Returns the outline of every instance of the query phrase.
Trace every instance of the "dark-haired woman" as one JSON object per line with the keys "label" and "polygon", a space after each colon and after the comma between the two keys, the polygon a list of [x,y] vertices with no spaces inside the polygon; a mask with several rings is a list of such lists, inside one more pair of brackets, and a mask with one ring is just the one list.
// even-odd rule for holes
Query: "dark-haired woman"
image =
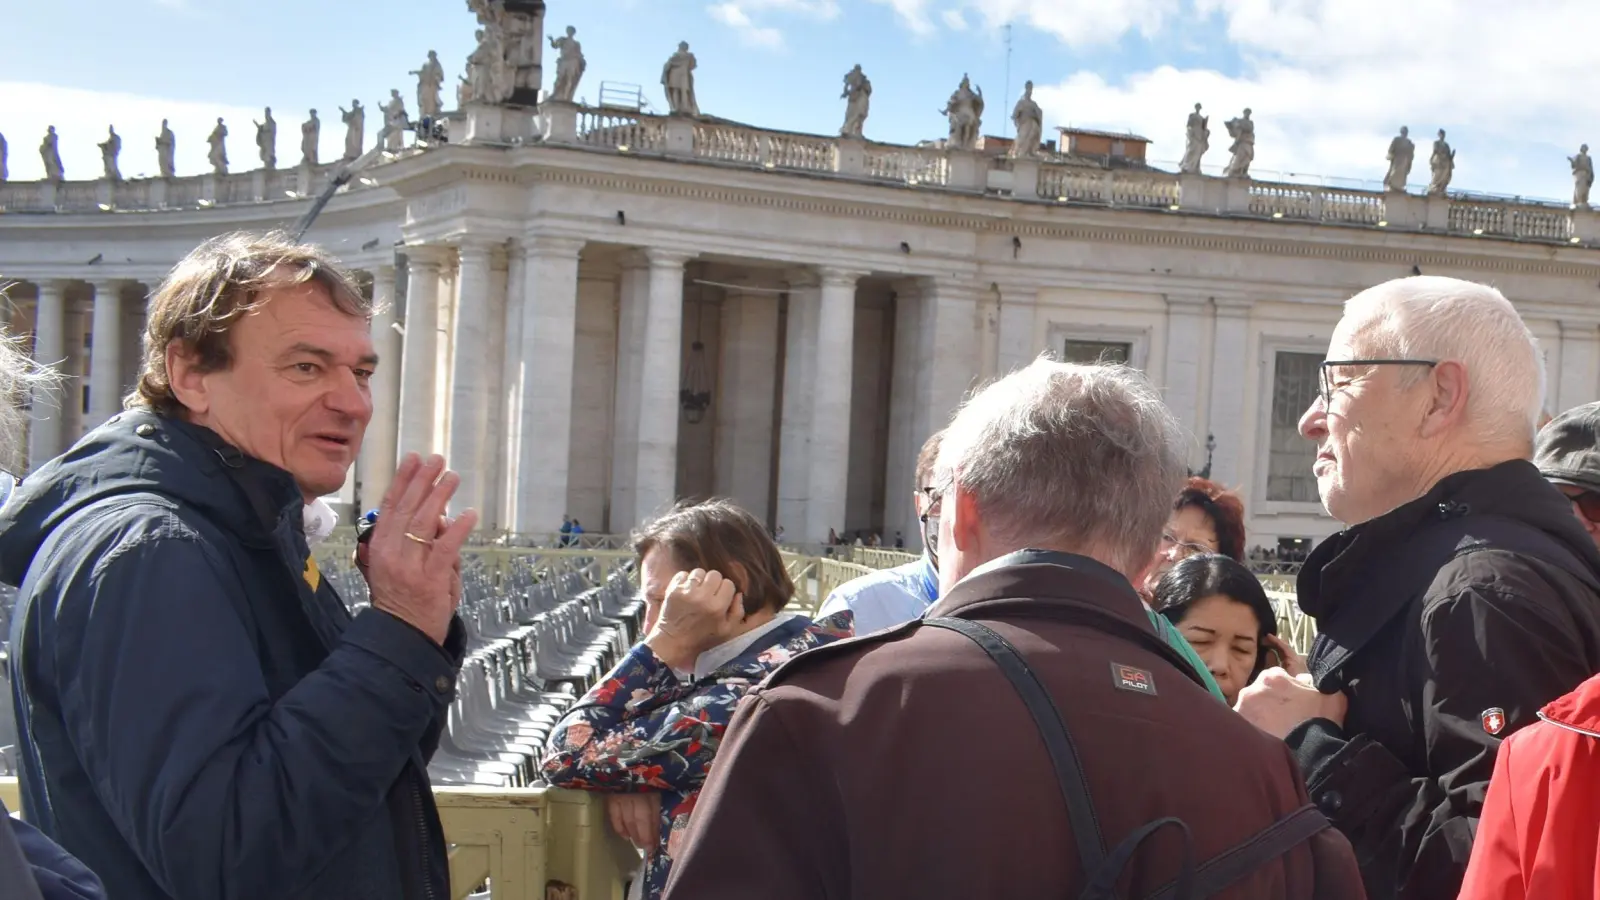
{"label": "dark-haired woman", "polygon": [[639,559],[641,589],[647,604],[644,640],[555,725],[543,762],[543,775],[552,786],[611,793],[607,806],[614,829],[647,851],[643,897],[653,900],[661,894],[700,791],[739,699],[774,669],[800,652],[852,635],[853,614],[847,611],[816,621],[784,611],[795,592],[776,544],[756,517],[724,500],[679,507],[637,532],[633,544]]}
{"label": "dark-haired woman", "polygon": [[1304,662],[1288,643],[1278,636],[1276,615],[1258,579],[1243,564],[1220,554],[1190,556],[1171,567],[1154,588],[1155,608],[1177,627],[1210,671],[1230,706],[1236,703],[1240,692],[1266,668],[1280,665],[1293,676],[1305,672]]}

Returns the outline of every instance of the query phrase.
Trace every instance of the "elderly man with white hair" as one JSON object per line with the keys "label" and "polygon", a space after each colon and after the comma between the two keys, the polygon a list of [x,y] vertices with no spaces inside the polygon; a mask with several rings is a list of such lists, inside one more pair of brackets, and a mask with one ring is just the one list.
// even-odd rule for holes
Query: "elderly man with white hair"
{"label": "elderly man with white hair", "polygon": [[1498,749],[1503,738],[1534,720],[1541,706],[1571,690],[1600,668],[1600,555],[1560,494],[1529,461],[1542,406],[1543,374],[1538,345],[1510,302],[1491,287],[1448,278],[1413,277],[1382,284],[1349,299],[1322,366],[1321,393],[1300,423],[1301,433],[1319,445],[1314,468],[1324,506],[1348,528],[1317,547],[1298,578],[1299,603],[1321,631],[1301,681],[1273,669],[1241,694],[1239,711],[1267,732],[1285,738],[1300,763],[1314,799],[1355,845],[1371,897],[1454,898],[1460,887]]}
{"label": "elderly man with white hair", "polygon": [[1153,562],[1170,506],[1184,479],[1181,432],[1154,389],[1133,369],[1039,361],[983,389],[964,406],[946,433],[935,470],[941,598],[922,620],[801,654],[746,697],[724,739],[665,897],[699,900],[924,897],[1091,897],[1150,896],[1178,878],[1185,862],[1197,861],[1192,895],[1231,899],[1362,897],[1353,851],[1310,801],[1287,749],[1211,698],[1196,672],[1158,636],[1134,588]]}

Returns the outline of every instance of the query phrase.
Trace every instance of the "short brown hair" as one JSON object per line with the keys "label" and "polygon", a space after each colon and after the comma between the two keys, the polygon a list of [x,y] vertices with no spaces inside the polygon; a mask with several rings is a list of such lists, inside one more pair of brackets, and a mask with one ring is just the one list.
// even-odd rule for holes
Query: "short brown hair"
{"label": "short brown hair", "polygon": [[235,232],[208,239],[179,262],[150,299],[144,341],[144,366],[134,392],[126,400],[128,408],[147,407],[166,415],[180,414],[183,408],[172,390],[166,363],[166,351],[175,341],[197,357],[200,372],[227,370],[234,359],[229,336],[234,323],[259,307],[259,296],[265,289],[316,282],[327,291],[336,310],[349,316],[370,319],[373,307],[353,278],[329,253],[313,245],[299,244],[282,232],[257,233]]}
{"label": "short brown hair", "polygon": [[744,611],[748,615],[766,608],[778,613],[784,609],[795,594],[795,587],[786,569],[779,549],[761,522],[752,514],[728,500],[713,499],[698,503],[680,503],[667,513],[639,528],[632,537],[632,546],[641,563],[651,551],[658,548],[666,550],[680,570],[700,569],[718,572],[734,581],[743,595]]}
{"label": "short brown hair", "polygon": [[915,473],[916,483],[913,489],[920,491],[930,486],[945,431],[941,429],[926,440],[919,453],[916,464]]}

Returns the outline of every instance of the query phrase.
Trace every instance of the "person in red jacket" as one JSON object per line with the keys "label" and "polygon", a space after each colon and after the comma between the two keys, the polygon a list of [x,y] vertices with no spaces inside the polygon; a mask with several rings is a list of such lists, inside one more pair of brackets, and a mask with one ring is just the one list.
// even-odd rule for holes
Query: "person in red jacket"
{"label": "person in red jacket", "polygon": [[1540,721],[1511,736],[1501,746],[1459,900],[1519,900],[1533,898],[1600,898],[1600,816],[1596,816],[1596,798],[1600,796],[1600,675],[1540,710]]}

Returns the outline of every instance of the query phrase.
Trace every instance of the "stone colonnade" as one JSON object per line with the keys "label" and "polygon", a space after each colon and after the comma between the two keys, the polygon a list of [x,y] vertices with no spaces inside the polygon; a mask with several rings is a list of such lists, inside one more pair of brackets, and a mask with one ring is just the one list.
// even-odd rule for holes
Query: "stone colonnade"
{"label": "stone colonnade", "polygon": [[[502,241],[474,236],[402,247],[393,264],[363,264],[357,272],[374,300],[373,337],[381,362],[371,383],[374,410],[348,498],[362,509],[377,505],[405,451],[442,453],[463,477],[455,506],[480,509],[485,528],[522,532],[551,531],[586,498],[602,498],[604,514],[589,521],[589,530],[624,531],[688,493],[730,496],[796,541],[821,541],[830,530],[881,525],[889,539],[899,530],[914,544],[912,465],[921,441],[947,417],[973,379],[975,290],[936,278],[874,279],[869,271],[756,263],[749,286],[725,286],[712,337],[716,398],[708,417],[704,473],[685,475],[679,395],[691,332],[685,330],[686,286],[708,264],[682,250],[591,244],[577,237],[540,234]],[[26,462],[30,468],[51,459],[121,409],[140,368],[146,297],[158,283],[152,278],[42,279],[12,287],[11,333],[33,335],[33,356],[69,376],[59,391],[33,397]],[[871,323],[856,314],[869,291],[875,298]],[[611,368],[602,383],[591,381],[601,356]]]}

